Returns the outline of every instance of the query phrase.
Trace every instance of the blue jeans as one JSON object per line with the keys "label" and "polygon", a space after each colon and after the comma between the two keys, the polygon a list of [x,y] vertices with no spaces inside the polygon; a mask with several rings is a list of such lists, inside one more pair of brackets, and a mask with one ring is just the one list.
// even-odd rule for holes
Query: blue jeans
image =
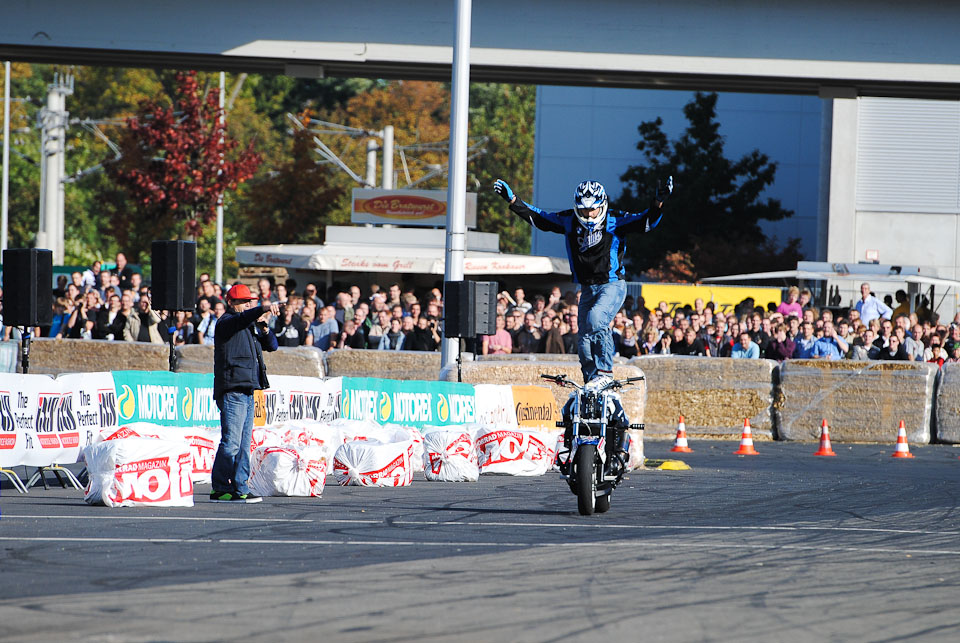
{"label": "blue jeans", "polygon": [[582,287],[578,313],[579,333],[579,355],[584,382],[588,382],[596,376],[598,371],[612,372],[615,348],[610,325],[625,301],[626,283],[622,280],[600,284],[586,285]]}
{"label": "blue jeans", "polygon": [[240,494],[250,493],[247,484],[250,472],[250,447],[254,416],[254,395],[230,390],[217,402],[221,415],[221,439],[212,468],[212,487],[214,492],[229,492],[234,491]]}

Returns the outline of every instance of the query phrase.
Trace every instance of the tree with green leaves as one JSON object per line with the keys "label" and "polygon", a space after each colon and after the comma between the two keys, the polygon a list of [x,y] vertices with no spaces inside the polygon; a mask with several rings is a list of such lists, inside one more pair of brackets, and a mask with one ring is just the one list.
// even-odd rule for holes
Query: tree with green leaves
{"label": "tree with green leaves", "polygon": [[630,167],[620,178],[626,184],[623,194],[613,205],[625,211],[639,211],[649,207],[658,183],[673,175],[676,191],[664,207],[665,215],[655,235],[636,235],[628,244],[629,269],[635,273],[655,269],[650,275],[673,280],[672,259],[679,252],[687,254],[689,259],[677,273],[696,278],[731,273],[792,268],[800,257],[799,239],[791,239],[782,249],[764,234],[758,222],[780,220],[793,215],[776,199],[762,197],[762,192],[774,182],[778,164],[756,149],[737,160],[728,159],[723,151],[725,143],[716,116],[717,93],[698,93],[683,109],[689,125],[679,138],[671,141],[662,130],[662,119],[640,123],[638,130],[641,138],[636,147],[644,154],[645,164]]}
{"label": "tree with green leaves", "polygon": [[467,188],[478,192],[478,227],[481,231],[498,233],[500,237],[500,250],[512,253],[525,253],[530,251],[530,227],[504,207],[491,188],[496,178],[506,178],[518,193],[532,194],[536,87],[528,85],[515,85],[479,83],[471,85],[470,134],[477,137],[487,136],[486,153],[473,161],[468,169],[473,176],[474,185]]}

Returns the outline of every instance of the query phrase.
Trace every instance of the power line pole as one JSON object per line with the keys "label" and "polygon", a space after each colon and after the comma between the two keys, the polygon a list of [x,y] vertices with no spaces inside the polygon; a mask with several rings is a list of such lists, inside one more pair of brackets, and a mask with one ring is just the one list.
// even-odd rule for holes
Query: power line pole
{"label": "power line pole", "polygon": [[53,83],[48,86],[47,106],[38,113],[38,123],[41,129],[41,184],[39,225],[37,237],[37,247],[51,249],[54,265],[62,265],[64,260],[64,178],[66,135],[69,114],[66,110],[66,97],[74,93],[74,79],[72,75],[56,73]]}

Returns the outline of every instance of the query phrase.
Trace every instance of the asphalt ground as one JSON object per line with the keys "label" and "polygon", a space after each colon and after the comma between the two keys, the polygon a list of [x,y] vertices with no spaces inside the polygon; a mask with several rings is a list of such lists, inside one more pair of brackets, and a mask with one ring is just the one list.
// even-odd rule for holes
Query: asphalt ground
{"label": "asphalt ground", "polygon": [[[327,486],[322,499],[270,498],[260,504],[237,506],[207,502],[205,486],[196,489],[196,507],[163,509],[89,507],[76,490],[35,488],[21,497],[3,482],[0,511],[0,639],[22,641],[184,641],[191,640],[479,641],[649,640],[654,641],[837,641],[960,640],[960,512],[960,450],[946,446],[911,447],[914,460],[892,459],[893,445],[834,445],[837,458],[813,457],[817,445],[759,442],[760,456],[732,456],[737,443],[693,441],[694,453],[681,455],[692,471],[636,471],[615,491],[610,513],[583,518],[576,513],[576,500],[556,474],[535,478],[485,476],[473,484],[429,483],[419,477],[411,487],[391,489]],[[647,442],[647,458],[670,458],[669,442]]]}

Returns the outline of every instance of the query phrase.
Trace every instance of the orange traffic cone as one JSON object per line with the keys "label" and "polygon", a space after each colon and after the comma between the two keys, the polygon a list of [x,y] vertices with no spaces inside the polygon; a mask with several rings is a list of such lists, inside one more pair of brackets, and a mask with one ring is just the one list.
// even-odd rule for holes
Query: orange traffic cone
{"label": "orange traffic cone", "polygon": [[818,456],[836,456],[835,452],[832,450],[829,433],[828,425],[826,419],[823,419],[822,422],[820,442],[819,450],[813,455]]}
{"label": "orange traffic cone", "polygon": [[901,458],[913,458],[914,456],[910,453],[905,428],[904,422],[902,419],[899,423],[896,448],[893,454],[892,452],[892,457]]}
{"label": "orange traffic cone", "polygon": [[684,417],[681,415],[679,418],[677,433],[674,445],[670,452],[678,452],[689,453],[693,451],[688,445],[685,429]]}
{"label": "orange traffic cone", "polygon": [[745,418],[740,445],[738,450],[733,453],[737,455],[760,455],[753,446],[752,433],[751,427],[748,418]]}

